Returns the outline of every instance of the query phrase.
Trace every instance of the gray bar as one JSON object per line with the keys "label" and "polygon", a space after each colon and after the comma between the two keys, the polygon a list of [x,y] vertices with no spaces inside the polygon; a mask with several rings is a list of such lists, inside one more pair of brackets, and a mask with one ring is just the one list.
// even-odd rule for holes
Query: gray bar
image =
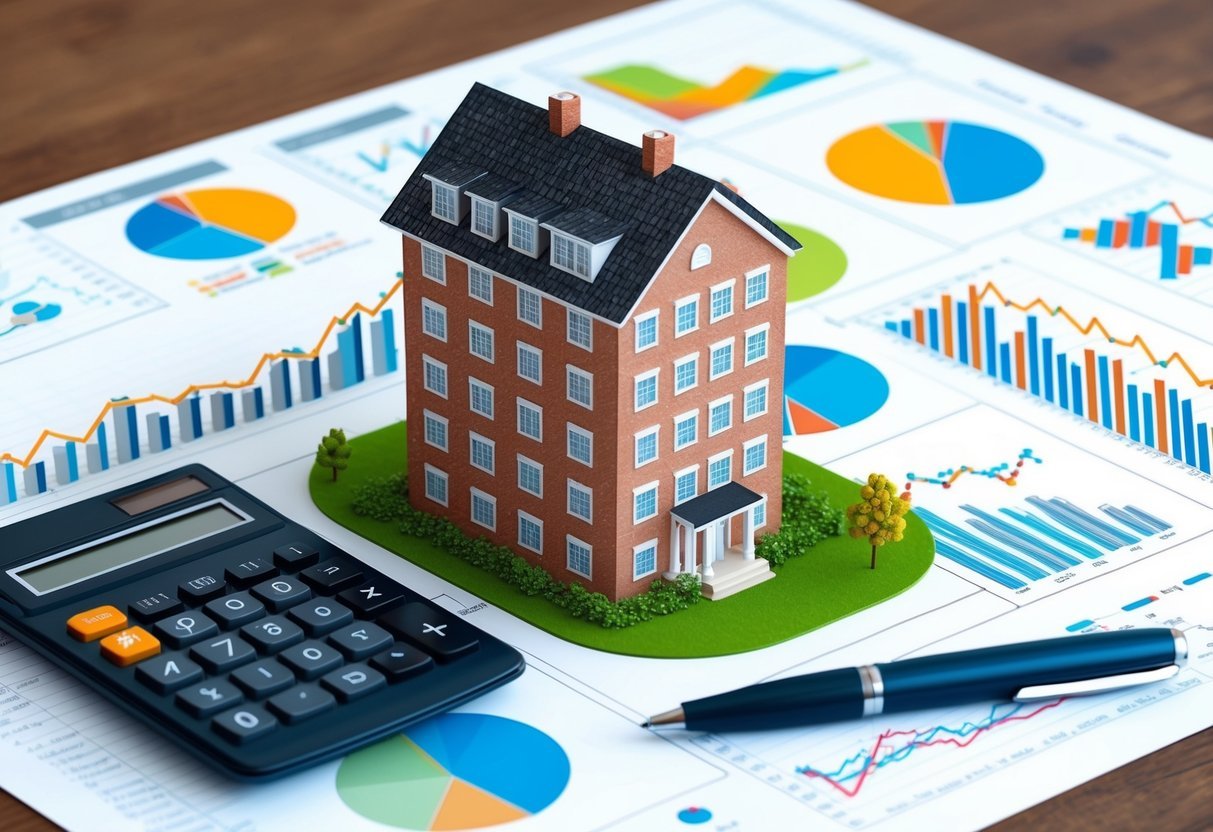
{"label": "gray bar", "polygon": [[159,419],[159,414],[154,413],[150,413],[145,416],[145,421],[148,437],[148,443],[150,451],[154,453],[162,452],[164,450],[163,439],[161,435]]}
{"label": "gray bar", "polygon": [[193,396],[188,396],[177,404],[177,408],[180,438],[184,442],[189,442],[197,439],[199,435],[194,432],[194,426],[191,403]]}
{"label": "gray bar", "polygon": [[395,105],[302,134],[275,142],[278,148],[287,152],[293,152],[338,138],[387,122],[408,116],[410,111]]}
{"label": "gray bar", "polygon": [[24,222],[33,228],[40,229],[96,212],[133,199],[151,194],[210,175],[227,171],[226,167],[216,161],[208,161],[116,189],[54,209],[25,218]]}
{"label": "gray bar", "polygon": [[26,496],[34,496],[40,493],[38,490],[38,485],[37,470],[35,465],[32,464],[24,470],[23,475]]}
{"label": "gray bar", "polygon": [[256,396],[259,388],[248,388],[243,391],[241,395],[242,418],[244,422],[250,422],[256,420],[257,416],[256,411]]}
{"label": "gray bar", "polygon": [[0,484],[0,507],[8,505],[13,500],[10,500],[7,484]]}
{"label": "gray bar", "polygon": [[133,449],[128,427],[126,423],[127,417],[125,412],[128,405],[114,407],[112,411],[115,439],[117,450],[117,460],[119,464],[130,462],[133,458]]}
{"label": "gray bar", "polygon": [[286,408],[285,393],[282,374],[279,368],[282,363],[282,360],[271,363],[270,368],[271,400],[273,411],[280,411]]}
{"label": "gray bar", "polygon": [[225,430],[227,428],[224,409],[224,393],[220,391],[211,394],[209,398],[213,431],[218,432]]}
{"label": "gray bar", "polygon": [[387,363],[386,344],[384,328],[386,323],[381,317],[370,321],[370,333],[373,375],[380,376],[387,373]]}
{"label": "gray bar", "polygon": [[86,460],[88,472],[94,474],[99,473],[103,470],[100,450],[100,446],[95,442],[86,444]]}
{"label": "gray bar", "polygon": [[344,389],[345,383],[342,367],[342,357],[340,351],[337,350],[330,353],[327,358],[329,381],[330,389],[334,391]]}
{"label": "gray bar", "polygon": [[53,462],[55,477],[55,481],[60,485],[66,485],[71,482],[68,461],[67,450],[66,446],[57,446],[53,448]]}
{"label": "gray bar", "polygon": [[320,392],[313,383],[313,359],[303,359],[295,362],[298,373],[300,395],[303,402],[312,401],[319,397]]}

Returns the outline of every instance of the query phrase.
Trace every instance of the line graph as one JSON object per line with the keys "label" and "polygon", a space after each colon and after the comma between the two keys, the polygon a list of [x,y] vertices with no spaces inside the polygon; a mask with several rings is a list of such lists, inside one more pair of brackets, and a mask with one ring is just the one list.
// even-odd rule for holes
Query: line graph
{"label": "line graph", "polygon": [[[1213,214],[1187,216],[1174,200],[1164,199],[1147,209],[1127,212],[1121,216],[1101,217],[1095,225],[1066,227],[1062,231],[1062,239],[1068,242],[1091,245],[1098,249],[1144,249],[1159,248],[1161,255],[1156,276],[1161,280],[1174,280],[1183,275],[1190,275],[1195,267],[1213,265],[1213,247],[1180,243],[1180,230],[1193,224],[1213,229]],[[1157,212],[1171,213],[1174,219],[1168,223],[1153,218]]]}
{"label": "line graph", "polygon": [[910,491],[914,482],[921,482],[932,485],[937,485],[948,490],[965,474],[999,481],[1008,486],[1015,486],[1027,460],[1041,465],[1044,461],[1033,454],[1031,449],[1025,448],[1018,455],[1014,463],[1003,462],[984,468],[977,468],[965,465],[940,471],[933,476],[910,473],[906,474],[906,490]]}

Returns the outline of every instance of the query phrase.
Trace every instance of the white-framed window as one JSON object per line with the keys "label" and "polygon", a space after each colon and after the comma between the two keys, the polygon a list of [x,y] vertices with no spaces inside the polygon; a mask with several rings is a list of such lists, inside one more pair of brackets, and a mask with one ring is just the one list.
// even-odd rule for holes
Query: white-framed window
{"label": "white-framed window", "polygon": [[588,409],[593,409],[593,375],[571,365],[566,365],[567,399]]}
{"label": "white-framed window", "polygon": [[675,337],[679,337],[694,331],[698,329],[699,296],[695,295],[681,299],[675,302]]}
{"label": "white-framed window", "polygon": [[733,314],[733,299],[735,279],[712,287],[710,293],[710,309],[709,322],[714,323]]}
{"label": "white-framed window", "polygon": [[518,432],[523,435],[538,441],[542,441],[542,407],[522,399],[517,399],[517,410]]}
{"label": "white-framed window", "polygon": [[589,315],[574,309],[569,309],[567,320],[567,341],[588,351],[592,351],[593,347],[592,340],[592,319]]}
{"label": "white-framed window", "polygon": [[443,506],[448,506],[448,475],[439,469],[427,463],[424,467],[425,477],[425,497]]}
{"label": "white-framed window", "polygon": [[459,193],[457,188],[431,180],[432,192],[432,211],[433,215],[448,222],[457,224],[459,220],[458,204],[459,200]]}
{"label": "white-framed window", "polygon": [[640,352],[658,345],[659,310],[653,310],[634,318],[635,332],[635,351]]}
{"label": "white-framed window", "polygon": [[543,541],[543,521],[527,512],[518,510],[518,544],[522,547],[542,555]]}
{"label": "white-framed window", "polygon": [[692,411],[675,417],[674,422],[674,450],[678,451],[696,443],[698,439],[698,411]]}
{"label": "white-framed window", "polygon": [[638,545],[633,548],[633,580],[637,580],[657,572],[657,540],[654,539]]}
{"label": "white-framed window", "polygon": [[519,489],[539,498],[543,497],[543,465],[519,453],[517,457],[517,476]]}
{"label": "white-framed window", "polygon": [[732,427],[732,412],[733,396],[731,394],[708,403],[708,435],[713,436]]}
{"label": "white-framed window", "polygon": [[425,443],[443,451],[448,451],[449,432],[447,419],[428,410],[423,410],[424,428],[424,439]]}
{"label": "white-framed window", "polygon": [[743,390],[744,402],[743,409],[745,421],[764,415],[768,409],[768,400],[769,380],[765,380],[746,386]]}
{"label": "white-framed window", "polygon": [[471,230],[478,235],[494,240],[498,238],[497,225],[497,212],[494,203],[473,196],[471,200],[472,208],[472,215]]}
{"label": "white-framed window", "polygon": [[537,348],[519,341],[517,347],[517,371],[519,376],[537,384],[542,384],[542,352]]}
{"label": "white-framed window", "polygon": [[422,275],[444,285],[446,281],[445,270],[445,256],[442,251],[427,245],[422,245]]}
{"label": "white-framed window", "polygon": [[590,279],[590,245],[563,234],[553,232],[552,239],[551,265],[586,279]]}
{"label": "white-framed window", "polygon": [[496,498],[476,488],[471,488],[471,518],[473,522],[490,530],[496,530]]}
{"label": "white-framed window", "polygon": [[447,314],[445,306],[434,302],[428,299],[422,299],[422,329],[424,333],[443,342],[447,341]]}
{"label": "white-framed window", "polygon": [[698,492],[698,475],[699,465],[695,465],[674,473],[674,501],[675,505],[685,502],[696,496]]}
{"label": "white-framed window", "polygon": [[469,407],[472,412],[490,419],[494,419],[495,407],[495,390],[492,386],[475,378],[469,378]]}
{"label": "white-framed window", "polygon": [[690,265],[690,270],[696,270],[710,264],[712,260],[712,250],[710,246],[704,242],[695,247],[692,253]]}
{"label": "white-framed window", "polygon": [[634,515],[634,524],[642,522],[656,516],[658,500],[658,482],[652,482],[633,489]]}
{"label": "white-framed window", "polygon": [[635,376],[634,386],[634,408],[637,412],[657,403],[658,397],[657,387],[659,370],[655,369]]}
{"label": "white-framed window", "polygon": [[743,443],[743,474],[748,475],[756,472],[766,467],[767,459],[767,436],[763,435]]}
{"label": "white-framed window", "polygon": [[708,478],[707,487],[710,490],[728,483],[731,479],[731,471],[733,451],[729,450],[708,458],[707,474]]}
{"label": "white-framed window", "polygon": [[538,292],[519,286],[517,292],[517,313],[519,319],[538,328],[542,326],[542,299]]}
{"label": "white-framed window", "polygon": [[571,423],[566,423],[566,448],[568,457],[589,466],[593,466],[593,433]]}
{"label": "white-framed window", "polygon": [[745,307],[749,308],[765,301],[769,298],[769,265],[747,273],[745,280]]}
{"label": "white-framed window", "polygon": [[508,246],[532,256],[537,255],[537,246],[538,230],[537,221],[516,215],[511,215]]}
{"label": "white-framed window", "polygon": [[638,468],[657,459],[658,455],[659,426],[653,426],[634,434],[634,449],[635,467]]}
{"label": "white-framed window", "polygon": [[592,489],[568,478],[567,483],[567,511],[571,515],[587,522],[592,522],[592,506],[593,494]]}
{"label": "white-framed window", "polygon": [[566,565],[569,571],[588,579],[592,578],[592,546],[568,534],[566,538]]}
{"label": "white-framed window", "polygon": [[475,265],[469,265],[468,275],[469,287],[469,296],[479,300],[489,305],[493,305],[493,277],[491,272]]}
{"label": "white-framed window", "polygon": [[493,329],[474,321],[469,321],[469,350],[471,354],[490,363],[495,363],[495,335]]}
{"label": "white-framed window", "polygon": [[765,323],[759,326],[746,330],[745,335],[745,365],[748,366],[768,357],[769,323]]}
{"label": "white-framed window", "polygon": [[470,454],[469,458],[472,466],[492,475],[495,474],[495,441],[474,432],[469,432]]}
{"label": "white-framed window", "polygon": [[735,339],[731,338],[712,345],[710,349],[710,356],[709,379],[713,380],[733,371],[733,347]]}
{"label": "white-framed window", "polygon": [[760,528],[766,525],[767,517],[767,495],[763,494],[763,498],[761,502],[754,506],[753,512],[754,518],[754,529]]}
{"label": "white-framed window", "polygon": [[447,378],[447,364],[423,354],[423,385],[426,390],[443,398],[447,398],[448,393]]}
{"label": "white-framed window", "polygon": [[676,395],[694,388],[698,383],[698,352],[679,359],[674,362],[674,391]]}

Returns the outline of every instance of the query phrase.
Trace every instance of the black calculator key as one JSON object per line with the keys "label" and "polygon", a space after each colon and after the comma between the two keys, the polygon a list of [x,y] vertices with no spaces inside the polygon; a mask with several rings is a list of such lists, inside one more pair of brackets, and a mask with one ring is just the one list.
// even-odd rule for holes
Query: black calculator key
{"label": "black calculator key", "polygon": [[413,602],[391,611],[379,617],[379,623],[411,643],[442,660],[452,659],[476,649],[479,643],[474,630],[464,623],[444,612],[426,604]]}
{"label": "black calculator key", "polygon": [[278,575],[278,569],[267,560],[260,558],[253,558],[227,567],[225,573],[228,581],[239,587],[246,587],[263,580]]}
{"label": "black calculator key", "polygon": [[363,664],[351,664],[326,674],[321,680],[321,684],[335,694],[341,702],[348,702],[357,699],[386,685],[386,680],[383,674]]}
{"label": "black calculator key", "polygon": [[320,714],[335,706],[336,701],[333,695],[314,684],[301,684],[271,698],[268,703],[271,710],[288,723],[296,723]]}
{"label": "black calculator key", "polygon": [[311,565],[317,562],[319,558],[319,553],[315,548],[303,543],[296,542],[276,548],[273,552],[273,558],[275,563],[282,568],[290,570],[297,570]]}
{"label": "black calculator key", "polygon": [[379,652],[390,645],[393,640],[390,634],[378,626],[372,623],[359,622],[345,627],[331,634],[328,639],[330,643],[337,647],[351,660],[360,660]]}
{"label": "black calculator key", "polygon": [[301,574],[302,578],[318,592],[330,594],[357,584],[362,578],[362,574],[357,565],[349,561],[332,559],[321,563],[304,570]]}
{"label": "black calculator key", "polygon": [[286,689],[296,682],[294,674],[276,660],[270,659],[242,667],[231,674],[231,679],[254,699],[262,699]]}
{"label": "black calculator key", "polygon": [[297,579],[284,577],[270,579],[258,584],[252,588],[252,594],[264,602],[273,612],[279,612],[296,603],[309,599],[312,595],[311,591],[307,586]]}
{"label": "black calculator key", "polygon": [[367,616],[385,611],[401,603],[404,597],[402,592],[398,585],[386,580],[369,582],[361,587],[345,590],[338,595],[339,599],[361,616]]}
{"label": "black calculator key", "polygon": [[279,659],[304,679],[314,679],[340,666],[343,662],[343,657],[337,650],[319,641],[308,641],[290,648],[280,654]]}
{"label": "black calculator key", "polygon": [[141,662],[137,667],[136,676],[142,683],[158,693],[169,693],[203,678],[203,671],[201,667],[181,653],[166,653]]}
{"label": "black calculator key", "polygon": [[255,645],[260,653],[270,655],[304,640],[304,633],[298,625],[281,616],[272,616],[243,626],[241,630],[242,636]]}
{"label": "black calculator key", "polygon": [[354,616],[349,609],[336,601],[322,598],[306,602],[291,609],[288,614],[293,619],[302,625],[310,636],[320,636],[352,621]]}
{"label": "black calculator key", "polygon": [[215,622],[200,611],[188,611],[173,615],[157,622],[154,627],[154,634],[174,648],[184,647],[218,633],[218,627]]}
{"label": "black calculator key", "polygon": [[227,681],[211,679],[186,688],[177,694],[176,701],[179,707],[196,717],[209,716],[243,701],[243,695],[240,690]]}
{"label": "black calculator key", "polygon": [[395,682],[410,678],[433,668],[434,664],[432,657],[413,646],[400,642],[395,642],[391,648],[374,657],[371,661],[371,665],[384,673],[390,682]]}
{"label": "black calculator key", "polygon": [[229,741],[240,744],[256,739],[271,732],[278,725],[278,721],[264,709],[255,705],[235,708],[214,718],[212,725],[215,731]]}
{"label": "black calculator key", "polygon": [[179,611],[184,608],[182,601],[163,592],[158,592],[132,602],[129,606],[132,616],[143,622],[149,622],[159,618]]}
{"label": "black calculator key", "polygon": [[218,620],[225,629],[233,628],[258,619],[266,614],[265,606],[247,591],[236,593],[219,598],[207,603],[204,608],[209,615]]}
{"label": "black calculator key", "polygon": [[232,632],[211,640],[207,640],[196,645],[190,651],[190,656],[204,666],[208,672],[215,673],[225,672],[256,659],[256,651],[251,645]]}
{"label": "black calculator key", "polygon": [[226,582],[223,577],[210,574],[195,577],[180,584],[178,588],[178,595],[181,600],[190,604],[201,604],[223,594],[226,589]]}

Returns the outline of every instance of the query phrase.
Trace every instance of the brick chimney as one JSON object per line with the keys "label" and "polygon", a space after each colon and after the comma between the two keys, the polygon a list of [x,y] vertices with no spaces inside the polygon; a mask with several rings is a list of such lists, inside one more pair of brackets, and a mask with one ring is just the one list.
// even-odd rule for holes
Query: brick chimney
{"label": "brick chimney", "polygon": [[549,116],[549,128],[552,133],[562,137],[567,136],[580,126],[580,98],[576,94],[567,91],[555,93],[548,98]]}
{"label": "brick chimney", "polygon": [[642,141],[642,169],[652,177],[657,177],[674,164],[674,135],[661,130],[653,130],[643,134]]}

